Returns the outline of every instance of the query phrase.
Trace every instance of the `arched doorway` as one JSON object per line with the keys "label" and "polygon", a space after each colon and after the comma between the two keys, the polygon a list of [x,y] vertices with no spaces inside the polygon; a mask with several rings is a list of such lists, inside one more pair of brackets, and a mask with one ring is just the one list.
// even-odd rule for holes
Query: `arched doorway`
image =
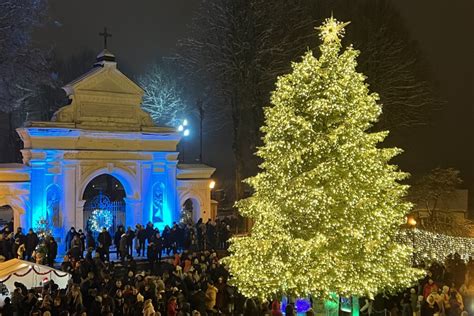
{"label": "arched doorway", "polygon": [[201,216],[200,209],[200,205],[198,201],[194,198],[187,198],[184,202],[182,206],[182,209],[181,220],[185,222],[190,222],[195,223],[199,220]]}
{"label": "arched doorway", "polygon": [[0,206],[0,232],[5,232],[5,230],[8,226],[9,231],[13,233],[13,227],[14,219],[13,208],[9,205],[3,205],[5,206]]}
{"label": "arched doorway", "polygon": [[92,179],[87,185],[82,198],[85,202],[84,207],[83,222],[83,226],[86,231],[90,230],[96,235],[105,225],[111,233],[116,231],[119,226],[125,226],[126,220],[126,211],[125,199],[126,193],[124,187],[120,181],[112,175],[106,174],[102,174]]}

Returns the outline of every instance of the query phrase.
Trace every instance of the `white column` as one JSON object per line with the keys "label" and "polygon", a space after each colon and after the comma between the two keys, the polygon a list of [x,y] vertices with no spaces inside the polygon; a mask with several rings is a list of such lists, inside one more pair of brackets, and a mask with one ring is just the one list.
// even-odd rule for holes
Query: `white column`
{"label": "white column", "polygon": [[[63,232],[64,236],[69,231],[70,227],[76,227],[78,224],[76,218],[77,209],[76,206],[76,166],[74,165],[63,165],[62,172],[61,195],[61,207],[60,211],[62,214],[62,220]],[[81,222],[80,222],[82,227],[82,220]],[[82,214],[82,208],[81,211]]]}
{"label": "white column", "polygon": [[27,218],[28,210],[28,206],[25,200],[25,197],[18,197],[18,203],[15,203],[11,206],[13,210],[14,232],[16,232],[17,227],[22,227],[24,231],[27,227],[28,223]]}
{"label": "white column", "polygon": [[146,164],[141,164],[141,173],[142,177],[141,181],[142,181],[141,185],[142,191],[140,196],[142,200],[141,206],[142,206],[140,218],[140,223],[145,225],[151,220],[152,216],[152,211],[151,209],[153,192],[152,191],[153,181],[152,183],[153,178],[152,174],[153,168],[150,162]]}
{"label": "white column", "polygon": [[77,229],[75,230],[81,229],[84,231],[83,219],[83,215],[84,205],[86,201],[84,200],[81,200],[77,201],[75,209],[75,222],[73,226]]}
{"label": "white column", "polygon": [[169,211],[173,214],[163,214],[166,223],[170,224],[175,221],[178,222],[180,218],[181,205],[176,205],[180,202],[178,201],[177,186],[176,172],[177,162],[175,161],[168,161],[166,164],[166,183],[165,188],[166,186],[165,194],[167,195],[168,207]]}

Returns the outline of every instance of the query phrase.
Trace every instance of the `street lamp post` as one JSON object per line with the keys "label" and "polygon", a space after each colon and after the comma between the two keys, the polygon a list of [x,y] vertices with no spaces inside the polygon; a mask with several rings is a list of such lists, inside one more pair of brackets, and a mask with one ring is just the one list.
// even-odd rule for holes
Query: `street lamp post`
{"label": "street lamp post", "polygon": [[188,126],[188,122],[187,119],[184,119],[182,124],[178,126],[178,132],[182,133],[183,137],[181,141],[182,141],[181,149],[182,153],[180,156],[183,163],[185,162],[185,138],[190,135],[190,130],[186,127]]}
{"label": "street lamp post", "polygon": [[414,266],[416,265],[416,261],[415,242],[415,234],[416,224],[417,224],[416,220],[413,216],[409,216],[407,219],[407,224],[410,228],[411,232],[412,242],[413,251],[412,252],[412,265]]}
{"label": "street lamp post", "polygon": [[203,130],[203,126],[204,112],[202,99],[197,101],[197,106],[199,111],[200,119],[200,146],[199,159],[199,163],[202,163],[203,159],[203,144],[202,140]]}

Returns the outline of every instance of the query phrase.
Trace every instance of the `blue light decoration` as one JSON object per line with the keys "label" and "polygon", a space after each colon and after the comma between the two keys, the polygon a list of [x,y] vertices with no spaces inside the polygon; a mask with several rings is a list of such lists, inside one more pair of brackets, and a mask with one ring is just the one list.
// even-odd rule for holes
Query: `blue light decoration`
{"label": "blue light decoration", "polygon": [[51,219],[52,221],[52,225],[56,228],[60,228],[62,224],[60,209],[60,190],[58,186],[56,185],[52,185],[48,187],[46,196],[46,203],[47,217]]}
{"label": "blue light decoration", "polygon": [[152,216],[151,221],[157,225],[161,224],[164,220],[163,212],[164,208],[164,192],[165,188],[163,183],[159,182],[153,186],[152,199],[152,210],[151,214]]}
{"label": "blue light decoration", "polygon": [[88,225],[90,229],[94,232],[101,232],[104,226],[107,230],[113,225],[114,217],[110,209],[111,202],[108,196],[104,194],[100,191],[98,195],[93,198],[89,203],[89,208],[93,210],[90,217],[88,221]]}
{"label": "blue light decoration", "polygon": [[311,309],[311,302],[309,298],[297,298],[295,302],[295,308],[297,313],[305,313]]}
{"label": "blue light decoration", "polygon": [[287,306],[289,302],[287,297],[285,296],[283,296],[281,300],[281,310],[284,315],[286,309],[286,305]]}
{"label": "blue light decoration", "polygon": [[[311,309],[312,306],[309,298],[297,298],[295,302],[295,310],[298,316],[299,315],[305,315],[306,312]],[[284,295],[281,300],[281,310],[284,315],[285,315],[285,311],[288,304],[290,303],[288,298]]]}
{"label": "blue light decoration", "polygon": [[359,316],[359,303],[358,298],[357,296],[353,296],[351,297],[341,297],[340,299],[340,303],[341,307],[340,308],[343,312],[351,314],[353,316]]}
{"label": "blue light decoration", "polygon": [[96,232],[101,232],[103,228],[107,228],[105,229],[109,230],[113,223],[113,216],[110,210],[106,209],[105,210],[97,209],[92,212],[91,223],[91,229]]}

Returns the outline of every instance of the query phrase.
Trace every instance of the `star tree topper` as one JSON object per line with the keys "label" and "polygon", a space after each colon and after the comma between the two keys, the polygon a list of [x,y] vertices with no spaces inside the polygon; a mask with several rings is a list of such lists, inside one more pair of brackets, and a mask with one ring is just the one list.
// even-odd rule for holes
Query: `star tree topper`
{"label": "star tree topper", "polygon": [[341,38],[343,38],[345,31],[345,27],[351,23],[349,22],[340,22],[336,20],[332,15],[331,17],[326,19],[324,23],[319,27],[315,28],[320,31],[319,35],[321,39],[324,43],[328,43],[333,42],[340,43]]}

